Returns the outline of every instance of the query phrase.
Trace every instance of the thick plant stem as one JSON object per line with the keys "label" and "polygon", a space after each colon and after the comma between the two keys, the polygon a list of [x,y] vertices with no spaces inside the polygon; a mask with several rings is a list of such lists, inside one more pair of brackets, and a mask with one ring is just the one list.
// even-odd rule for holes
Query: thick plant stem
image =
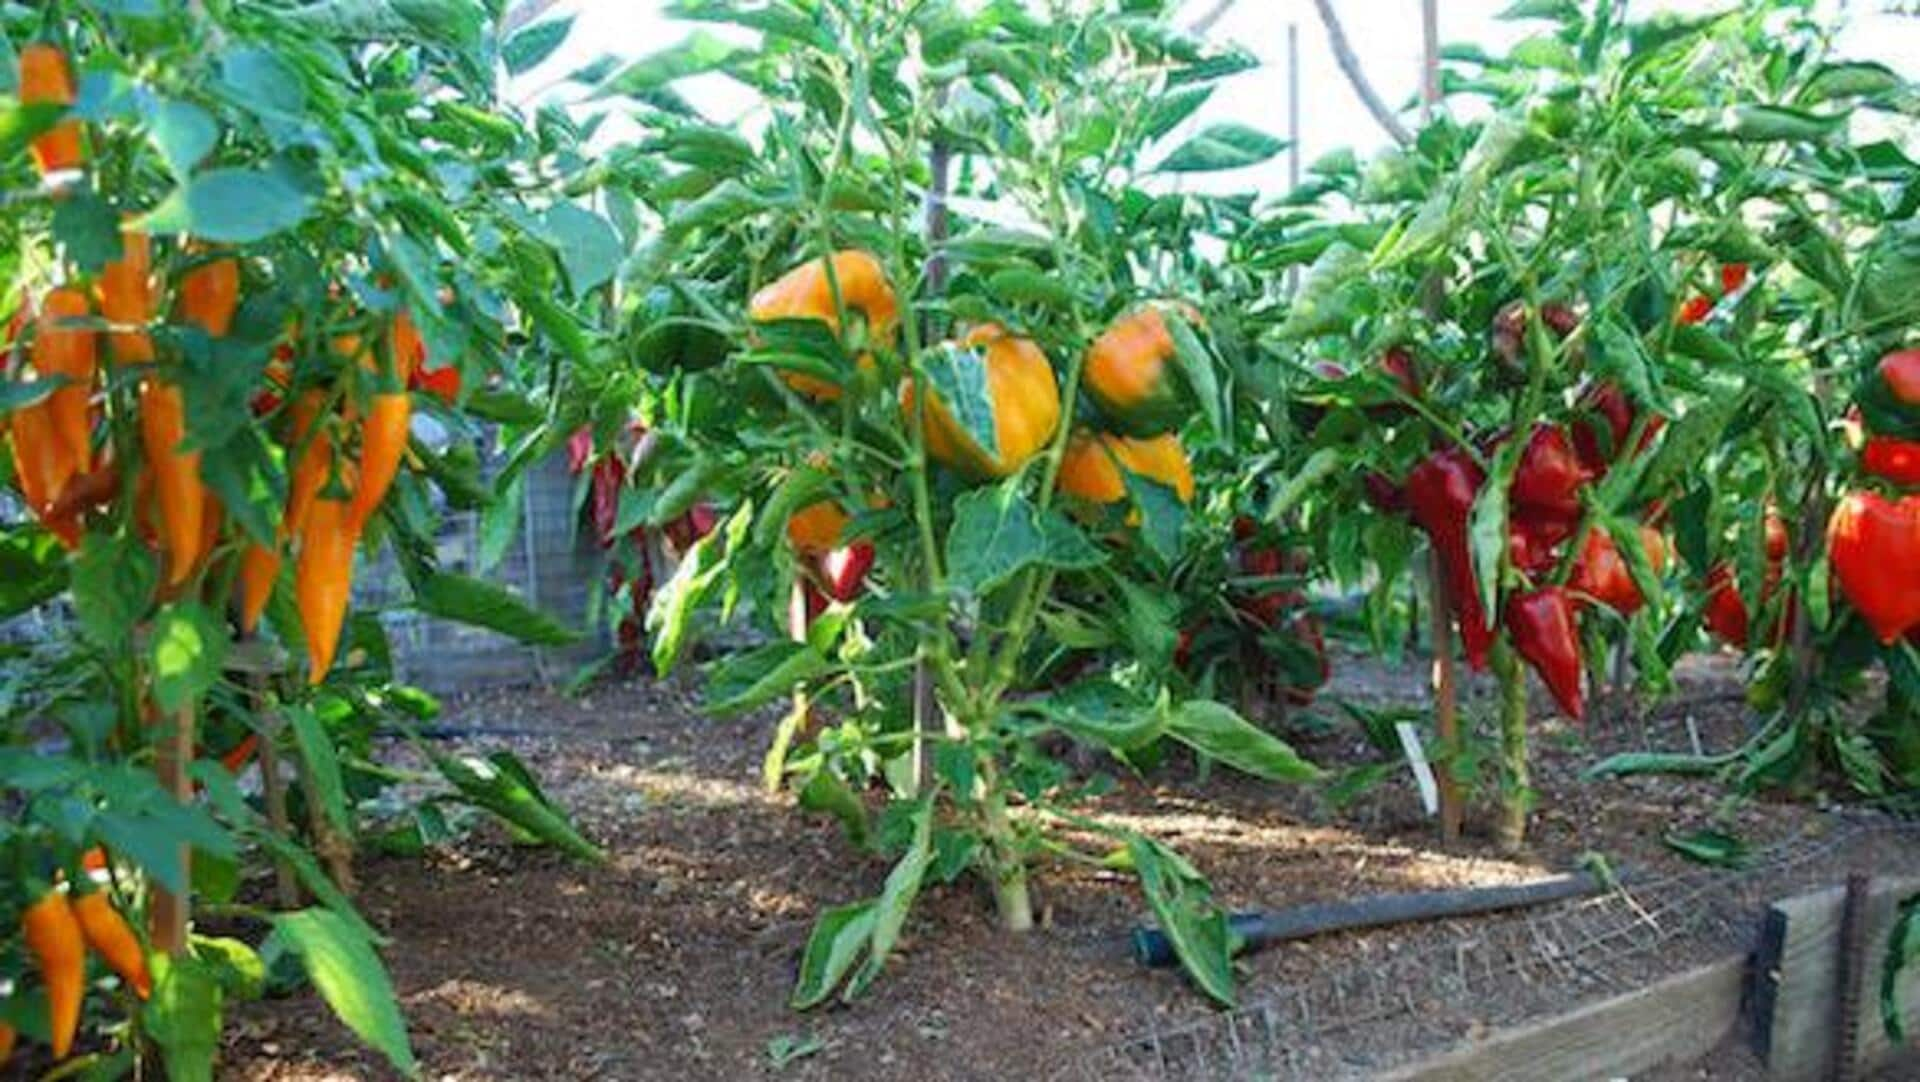
{"label": "thick plant stem", "polygon": [[1026,866],[1006,808],[1004,796],[991,784],[984,800],[984,824],[988,854],[987,868],[1000,924],[1005,931],[1026,932],[1033,928],[1033,916]]}
{"label": "thick plant stem", "polygon": [[1528,711],[1525,670],[1510,646],[1503,639],[1496,643],[1492,659],[1500,689],[1501,809],[1495,836],[1501,849],[1510,852],[1518,850],[1524,842],[1528,813],[1532,797],[1529,778],[1527,736]]}

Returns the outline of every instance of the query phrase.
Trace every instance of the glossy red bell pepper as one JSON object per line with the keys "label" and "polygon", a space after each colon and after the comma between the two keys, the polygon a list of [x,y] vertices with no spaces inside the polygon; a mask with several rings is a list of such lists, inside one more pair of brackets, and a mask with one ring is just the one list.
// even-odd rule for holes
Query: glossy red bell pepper
{"label": "glossy red bell pepper", "polygon": [[1505,612],[1506,625],[1516,651],[1530,664],[1546,685],[1562,710],[1577,722],[1584,720],[1584,704],[1581,691],[1582,661],[1580,639],[1572,601],[1567,591],[1560,586],[1549,586],[1529,592],[1517,594],[1509,599]]}
{"label": "glossy red bell pepper", "polygon": [[1473,504],[1486,475],[1466,449],[1455,447],[1432,453],[1410,472],[1404,489],[1412,518],[1428,535],[1440,558],[1448,601],[1459,622],[1465,658],[1473,671],[1485,671],[1494,634],[1486,619],[1472,562],[1468,528]]}

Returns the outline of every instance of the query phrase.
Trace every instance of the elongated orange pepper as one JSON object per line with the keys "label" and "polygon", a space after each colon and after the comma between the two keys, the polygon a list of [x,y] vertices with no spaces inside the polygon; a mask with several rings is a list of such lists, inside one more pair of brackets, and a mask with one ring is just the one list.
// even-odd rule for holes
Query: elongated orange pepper
{"label": "elongated orange pepper", "polygon": [[179,386],[155,381],[146,382],[140,393],[140,424],[146,458],[158,506],[161,548],[166,558],[169,585],[178,585],[191,575],[200,558],[205,526],[207,494],[200,477],[201,452],[180,449],[187,434],[184,397]]}
{"label": "elongated orange pepper", "polygon": [[[19,93],[22,104],[71,106],[76,98],[75,84],[67,57],[57,46],[46,42],[35,42],[22,47],[19,57]],[[80,167],[85,159],[80,121],[67,117],[33,140],[31,150],[42,176]]]}
{"label": "elongated orange pepper", "polygon": [[81,896],[72,902],[72,910],[86,942],[142,1001],[150,997],[151,979],[144,946],[104,892],[96,891]]}
{"label": "elongated orange pepper", "polygon": [[352,530],[358,534],[368,519],[379,507],[397,473],[408,442],[411,408],[411,399],[405,391],[374,394],[361,431],[362,444],[359,483],[354,490],[347,518]]}
{"label": "elongated orange pepper", "polygon": [[256,629],[278,579],[282,558],[278,545],[266,546],[251,541],[243,552],[237,574],[236,588],[239,595],[239,622],[242,633],[250,634]]}
{"label": "elongated orange pepper", "polygon": [[14,1027],[4,1022],[0,1022],[0,1067],[4,1067],[11,1056],[16,1043],[17,1035]]}
{"label": "elongated orange pepper", "polygon": [[308,513],[315,499],[327,481],[332,459],[326,433],[316,428],[328,394],[320,389],[310,389],[301,393],[291,406],[288,452],[295,456],[290,469],[288,500],[281,526],[282,538],[296,537],[301,533]]}
{"label": "elongated orange pepper", "polygon": [[55,1059],[64,1059],[70,1052],[80,1017],[84,988],[85,939],[66,894],[56,889],[49,891],[27,909],[22,917],[21,928],[24,942],[38,964],[48,1003],[50,1040]]}
{"label": "elongated orange pepper", "polygon": [[[101,316],[111,324],[145,326],[151,321],[154,312],[150,238],[142,231],[122,229],[122,258],[106,263],[95,282]],[[145,330],[109,332],[114,362],[124,365],[150,362],[155,357],[151,337]]]}
{"label": "elongated orange pepper", "polygon": [[92,312],[84,292],[64,286],[50,291],[44,298],[38,315],[38,327],[33,349],[33,365],[41,376],[63,376],[68,382],[49,397],[53,422],[77,474],[90,471],[92,458],[90,401],[96,374],[96,348],[93,330],[68,325],[68,320],[88,317]]}
{"label": "elongated orange pepper", "polygon": [[223,337],[228,334],[237,308],[240,282],[239,263],[233,257],[219,257],[197,265],[183,275],[179,285],[178,309],[182,318],[199,326],[213,337]]}
{"label": "elongated orange pepper", "polygon": [[316,685],[323,681],[333,664],[350,597],[352,563],[357,536],[350,524],[347,501],[323,497],[315,500],[305,519],[295,569],[296,600],[310,659],[309,684]]}

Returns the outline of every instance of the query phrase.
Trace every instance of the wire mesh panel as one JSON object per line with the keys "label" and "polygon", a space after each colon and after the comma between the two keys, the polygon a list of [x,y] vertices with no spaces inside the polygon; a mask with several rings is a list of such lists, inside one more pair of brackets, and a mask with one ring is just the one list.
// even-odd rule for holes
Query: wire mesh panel
{"label": "wire mesh panel", "polygon": [[[1742,871],[1708,869],[1635,880],[1610,893],[1515,915],[1482,919],[1466,930],[1435,933],[1442,940],[1432,947],[1334,970],[1307,982],[1276,989],[1252,989],[1239,1008],[1172,1029],[1149,1013],[1134,1034],[1074,1060],[1055,1076],[1059,1079],[1359,1079],[1452,1044],[1474,1023],[1473,1005],[1495,998],[1531,1014],[1561,1010],[1578,1001],[1628,990],[1645,982],[1649,966],[1675,967],[1751,947],[1761,912],[1771,900],[1829,884],[1836,858],[1847,863],[1871,852],[1875,875],[1920,873],[1920,823],[1875,814],[1834,812],[1821,826],[1764,850]],[[1680,956],[1683,947],[1702,957]]]}

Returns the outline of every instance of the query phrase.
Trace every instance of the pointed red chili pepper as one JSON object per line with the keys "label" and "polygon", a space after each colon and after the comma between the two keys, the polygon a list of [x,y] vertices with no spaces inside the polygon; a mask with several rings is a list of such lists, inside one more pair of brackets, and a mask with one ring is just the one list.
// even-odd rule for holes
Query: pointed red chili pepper
{"label": "pointed red chili pepper", "polygon": [[1465,448],[1455,447],[1432,453],[1410,472],[1404,489],[1413,521],[1426,532],[1440,557],[1448,598],[1459,624],[1465,658],[1474,671],[1485,671],[1494,634],[1486,619],[1472,562],[1468,528],[1473,503],[1486,476]]}
{"label": "pointed red chili pepper", "polygon": [[1584,720],[1584,705],[1581,692],[1582,661],[1580,640],[1572,602],[1567,590],[1558,586],[1549,586],[1513,596],[1506,606],[1506,624],[1516,650],[1537,672],[1563,711],[1577,722]]}
{"label": "pointed red chili pepper", "polygon": [[1577,490],[1591,478],[1591,473],[1581,462],[1570,443],[1565,429],[1557,425],[1540,424],[1534,428],[1523,451],[1509,490],[1510,501],[1516,512],[1563,519],[1577,518],[1581,512]]}

